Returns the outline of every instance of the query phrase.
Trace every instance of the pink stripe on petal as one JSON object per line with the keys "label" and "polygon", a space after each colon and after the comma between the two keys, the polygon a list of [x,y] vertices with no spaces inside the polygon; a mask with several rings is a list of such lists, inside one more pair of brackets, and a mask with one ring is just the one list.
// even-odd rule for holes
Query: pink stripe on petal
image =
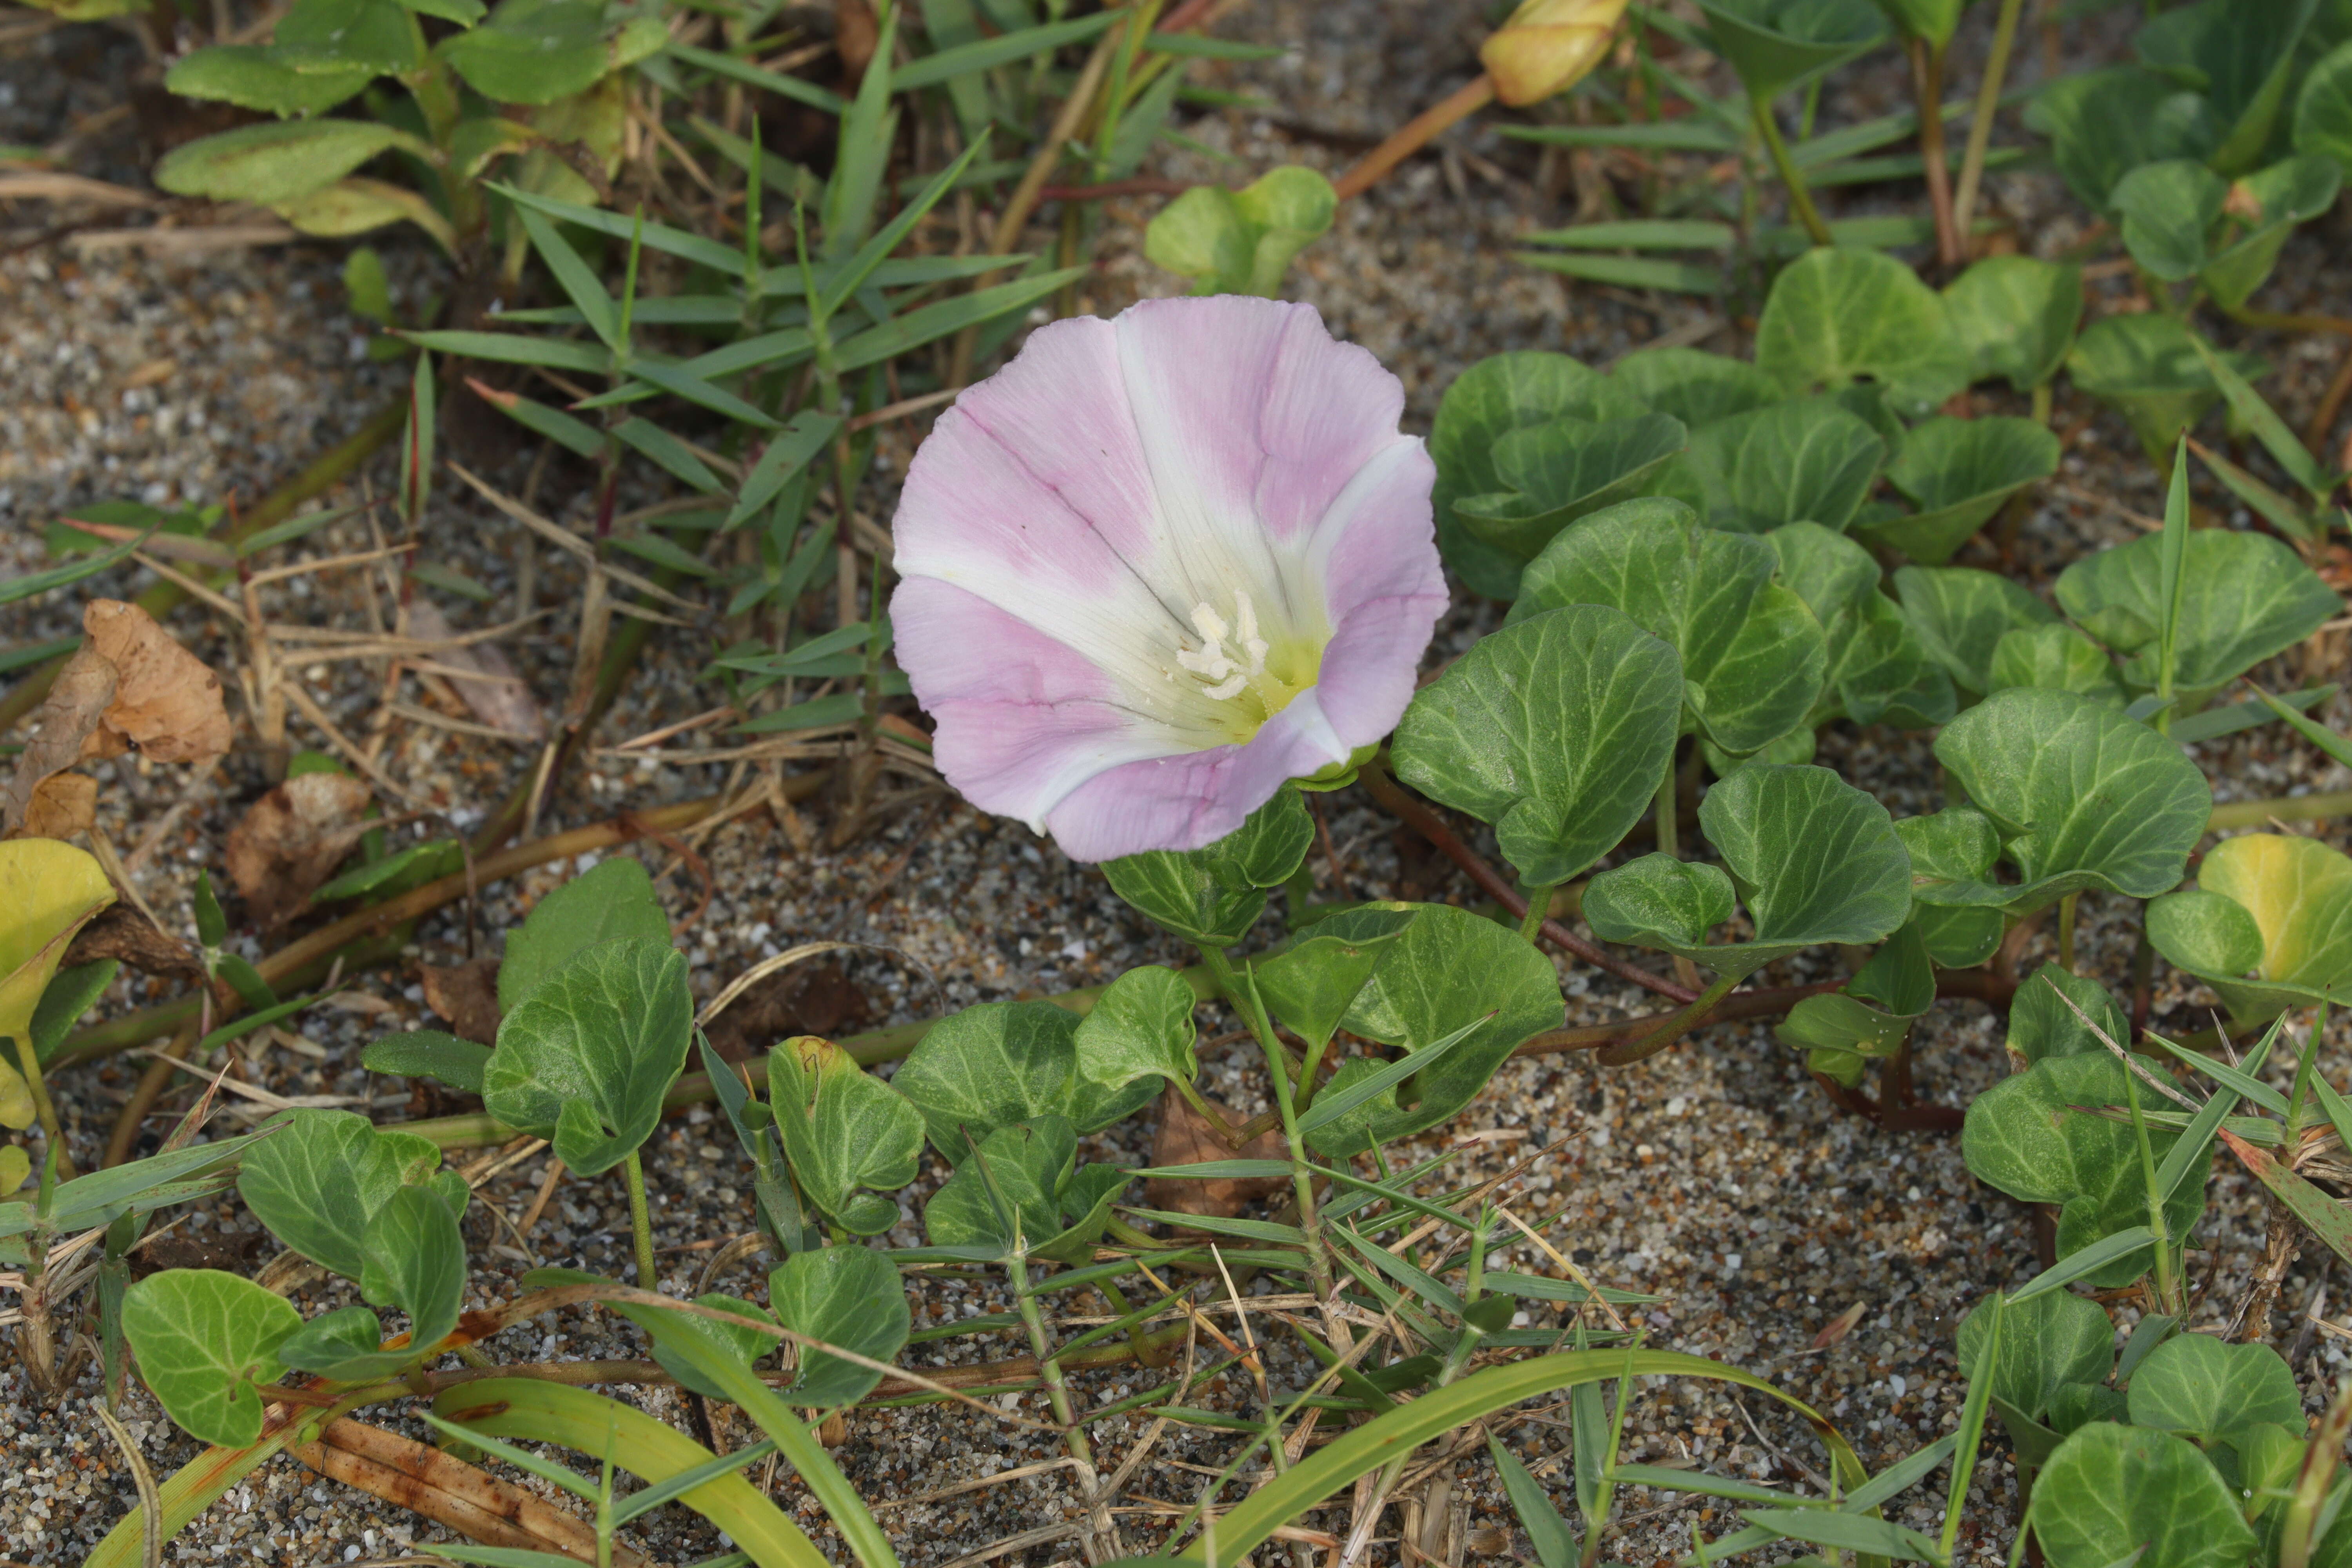
{"label": "pink stripe on petal", "polygon": [[1316,692],[1309,689],[1268,721],[1248,743],[1129,763],[1100,773],[1066,796],[1045,818],[1056,844],[1076,860],[1099,861],[1154,849],[1189,850],[1205,847],[1235,831],[1289,779],[1308,775],[1346,758],[1351,749],[1339,742],[1322,716]]}
{"label": "pink stripe on petal", "polygon": [[1317,531],[1310,550],[1323,584],[1329,618],[1336,629],[1324,652],[1317,691],[1333,730],[1351,747],[1372,743],[1390,731],[1412,699],[1418,660],[1449,600],[1436,552],[1430,498],[1435,468],[1418,440],[1400,439],[1369,464],[1334,503]]}
{"label": "pink stripe on petal", "polygon": [[889,604],[897,657],[923,706],[937,721],[933,754],[943,774],[965,797],[982,809],[1021,818],[1041,828],[1047,813],[1071,791],[1103,770],[1163,751],[1168,742],[1121,706],[1118,684],[1083,656],[961,588],[931,578],[903,580]]}
{"label": "pink stripe on petal", "polygon": [[1211,526],[1256,523],[1277,542],[1291,542],[1313,526],[1352,476],[1394,436],[1404,401],[1402,385],[1367,350],[1335,341],[1312,306],[1235,296],[1144,300],[1116,320],[1128,390],[1166,510],[1180,524],[1195,509]]}

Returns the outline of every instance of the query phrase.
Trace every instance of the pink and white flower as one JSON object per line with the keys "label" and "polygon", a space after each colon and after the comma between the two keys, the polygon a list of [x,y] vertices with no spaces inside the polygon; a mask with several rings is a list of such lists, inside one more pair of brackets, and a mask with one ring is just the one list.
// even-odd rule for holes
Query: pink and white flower
{"label": "pink and white flower", "polygon": [[1070,319],[1039,329],[1008,367],[961,395],[915,456],[894,524],[898,586],[890,606],[898,659],[937,725],[934,753],[946,777],[975,805],[1022,819],[1083,861],[1207,845],[1229,834],[1288,780],[1342,766],[1389,732],[1412,698],[1417,664],[1447,599],[1433,541],[1431,463],[1420,440],[1399,433],[1402,387],[1365,350],[1333,341],[1311,306],[1227,296],[1140,302],[1114,320]]}

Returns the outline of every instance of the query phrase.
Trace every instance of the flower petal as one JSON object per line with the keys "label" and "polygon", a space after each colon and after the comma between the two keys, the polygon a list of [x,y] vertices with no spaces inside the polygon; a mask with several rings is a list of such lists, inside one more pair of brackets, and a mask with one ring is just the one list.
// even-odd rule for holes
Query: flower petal
{"label": "flower petal", "polygon": [[1068,794],[1045,819],[1057,845],[1076,860],[1097,861],[1155,849],[1190,850],[1205,847],[1234,832],[1289,779],[1310,774],[1347,758],[1351,749],[1339,741],[1325,720],[1315,692],[1309,689],[1268,721],[1248,743],[1128,763],[1097,774]]}
{"label": "flower petal", "polygon": [[1351,748],[1375,742],[1392,729],[1412,697],[1419,658],[1449,600],[1435,549],[1431,498],[1435,468],[1418,440],[1401,440],[1369,462],[1334,501],[1314,532],[1308,567],[1323,585],[1333,637],[1324,652],[1317,694],[1333,731]]}

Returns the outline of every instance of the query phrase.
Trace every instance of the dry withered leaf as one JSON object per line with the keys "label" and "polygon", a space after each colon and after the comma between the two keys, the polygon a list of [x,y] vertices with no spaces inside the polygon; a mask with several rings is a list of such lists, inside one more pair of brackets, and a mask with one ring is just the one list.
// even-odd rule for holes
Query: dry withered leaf
{"label": "dry withered leaf", "polygon": [[740,1062],[786,1038],[810,1034],[830,1039],[858,1031],[872,1020],[869,1001],[835,960],[824,959],[787,967],[756,984],[710,1024],[709,1035],[713,1047],[730,1063]]}
{"label": "dry withered leaf", "polygon": [[170,636],[146,611],[130,603],[98,598],[84,608],[85,648],[101,655],[114,666],[119,679],[100,727],[85,746],[85,754],[113,755],[134,745],[156,762],[179,763],[201,761],[227,752],[232,735],[218,676]]}
{"label": "dry withered leaf", "polygon": [[1856,1302],[1823,1326],[1811,1342],[1809,1348],[1817,1351],[1830,1348],[1843,1340],[1858,1323],[1867,1309],[1868,1302]]}
{"label": "dry withered leaf", "polygon": [[423,965],[421,984],[425,1002],[460,1037],[484,1045],[494,1045],[501,1016],[496,988],[499,959],[484,958],[451,966]]}
{"label": "dry withered leaf", "polygon": [[124,900],[104,910],[80,931],[61,962],[64,968],[110,957],[147,973],[201,979],[205,973],[195,955],[188,947],[153,925],[139,910]]}
{"label": "dry withered leaf", "polygon": [[[1288,1152],[1280,1128],[1270,1129],[1236,1152],[1215,1131],[1173,1088],[1164,1090],[1160,1101],[1160,1121],[1153,1143],[1151,1163],[1158,1167],[1232,1159],[1283,1159]],[[1285,1178],[1228,1178],[1203,1180],[1153,1178],[1146,1182],[1147,1205],[1171,1212],[1229,1217],[1238,1215],[1244,1207],[1288,1186]],[[1206,1102],[1234,1124],[1245,1120],[1211,1098]]]}
{"label": "dry withered leaf", "polygon": [[362,816],[373,797],[365,782],[346,774],[322,772],[291,777],[261,796],[230,831],[226,845],[226,869],[256,921],[265,926],[277,924],[306,908],[310,892],[322,883],[372,824]]}
{"label": "dry withered leaf", "polygon": [[[477,678],[446,675],[455,691],[481,722],[510,734],[543,736],[547,727],[544,711],[504,653],[493,643],[475,643],[439,649],[431,656],[434,664],[480,672]],[[409,634],[421,641],[436,641],[455,635],[444,616],[433,603],[419,596],[409,608]]]}
{"label": "dry withered leaf", "polygon": [[0,831],[12,831],[24,823],[34,795],[43,782],[81,759],[86,742],[99,728],[117,689],[118,671],[111,662],[85,644],[61,670],[47,699],[33,715],[32,733],[5,789],[0,791]]}
{"label": "dry withered leaf", "polygon": [[85,774],[61,773],[42,781],[33,791],[22,831],[27,837],[64,839],[93,826],[97,787],[96,780]]}

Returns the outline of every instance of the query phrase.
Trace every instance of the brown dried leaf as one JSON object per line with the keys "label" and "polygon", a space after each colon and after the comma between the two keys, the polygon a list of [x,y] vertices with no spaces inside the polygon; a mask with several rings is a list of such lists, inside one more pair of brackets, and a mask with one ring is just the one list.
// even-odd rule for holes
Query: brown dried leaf
{"label": "brown dried leaf", "polygon": [[362,836],[375,824],[362,817],[373,797],[365,782],[340,773],[313,773],[288,779],[257,800],[229,832],[226,843],[226,868],[256,921],[265,926],[277,924],[306,908],[310,892],[324,881]]}
{"label": "brown dried leaf", "polygon": [[60,773],[42,781],[34,790],[22,831],[27,837],[64,839],[93,826],[98,782],[86,774]]}
{"label": "brown dried leaf", "polygon": [[1811,1342],[1809,1349],[1819,1351],[1830,1348],[1843,1339],[1858,1323],[1867,1309],[1867,1303],[1858,1301],[1823,1326]]}
{"label": "brown dried leaf", "polygon": [[26,743],[6,788],[0,791],[0,831],[12,831],[22,824],[41,783],[82,758],[86,742],[100,727],[105,709],[113,699],[119,674],[112,663],[85,644],[62,668],[47,699],[33,715],[33,736]]}
{"label": "brown dried leaf", "polygon": [[[481,722],[509,733],[537,737],[545,734],[547,726],[544,711],[506,656],[494,643],[476,643],[438,649],[430,656],[436,664],[481,672],[479,679],[446,676],[453,689]],[[409,607],[409,634],[420,641],[437,641],[456,635],[436,605],[420,596]]]}
{"label": "brown dried leaf", "polygon": [[499,959],[483,958],[451,966],[423,965],[422,986],[425,1001],[460,1037],[487,1046],[495,1044],[501,1016],[496,987]]}
{"label": "brown dried leaf", "polygon": [[[1288,1152],[1280,1128],[1270,1129],[1236,1152],[1173,1088],[1164,1090],[1160,1102],[1160,1121],[1152,1149],[1151,1164],[1166,1166],[1233,1159],[1283,1159]],[[1289,1185],[1286,1178],[1230,1178],[1202,1180],[1158,1177],[1147,1181],[1147,1205],[1171,1212],[1227,1217]],[[1215,1100],[1206,1102],[1234,1125],[1245,1121]]]}
{"label": "brown dried leaf", "polygon": [[201,979],[205,973],[193,951],[155,926],[140,910],[127,902],[118,902],[102,911],[82,929],[64,956],[62,966],[68,967],[111,957],[147,973]]}
{"label": "brown dried leaf", "polygon": [[226,752],[232,737],[218,676],[171,637],[146,611],[128,602],[97,599],[84,608],[85,647],[112,662],[120,676],[100,730],[85,747],[86,755],[113,755],[134,745],[156,762],[197,762]]}
{"label": "brown dried leaf", "polygon": [[756,984],[710,1023],[709,1036],[714,1048],[729,1063],[739,1063],[784,1039],[810,1034],[828,1040],[856,1032],[873,1019],[870,1002],[835,961],[828,958],[799,964],[779,971]]}

